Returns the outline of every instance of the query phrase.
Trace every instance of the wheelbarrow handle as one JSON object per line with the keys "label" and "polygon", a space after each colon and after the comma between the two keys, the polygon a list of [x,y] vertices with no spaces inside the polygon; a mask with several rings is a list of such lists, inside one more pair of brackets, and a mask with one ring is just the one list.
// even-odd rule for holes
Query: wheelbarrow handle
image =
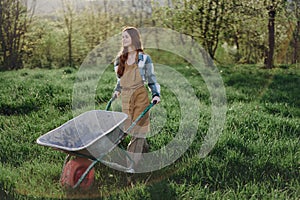
{"label": "wheelbarrow handle", "polygon": [[110,108],[112,103],[116,98],[115,94],[109,101],[107,105],[105,110],[108,111]]}
{"label": "wheelbarrow handle", "polygon": [[[124,132],[127,133],[132,130],[141,118],[145,116],[144,115],[158,102],[156,101],[154,101],[150,103],[144,110],[131,125],[131,126]],[[113,96],[109,101],[106,107],[106,111],[108,111],[110,108],[112,103],[116,98],[116,96]]]}
{"label": "wheelbarrow handle", "polygon": [[139,120],[143,117],[144,117],[144,115],[157,103],[155,102],[151,103],[144,109],[144,110],[137,118],[125,132],[126,133],[127,133],[133,129]]}

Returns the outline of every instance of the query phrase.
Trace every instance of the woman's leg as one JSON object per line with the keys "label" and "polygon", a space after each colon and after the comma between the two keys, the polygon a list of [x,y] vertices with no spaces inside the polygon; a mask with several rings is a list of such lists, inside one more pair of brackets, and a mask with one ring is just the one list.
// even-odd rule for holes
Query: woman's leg
{"label": "woman's leg", "polygon": [[[140,120],[133,129],[131,133],[132,137],[130,142],[127,148],[128,151],[134,153],[131,157],[134,162],[134,168],[136,168],[141,160],[142,158],[142,153],[148,152],[149,148],[149,146],[146,139],[146,135],[149,130],[150,124],[150,117],[149,112],[148,112]],[[133,108],[133,121],[138,118],[138,117],[145,109],[149,104],[148,94],[145,87],[142,87],[137,90],[134,93],[131,100],[130,107]]]}

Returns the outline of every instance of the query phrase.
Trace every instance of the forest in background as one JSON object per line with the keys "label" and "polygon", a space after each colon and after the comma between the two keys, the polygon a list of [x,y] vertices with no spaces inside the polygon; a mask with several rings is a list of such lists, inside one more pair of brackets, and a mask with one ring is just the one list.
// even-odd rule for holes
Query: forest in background
{"label": "forest in background", "polygon": [[6,70],[28,68],[58,68],[68,66],[79,67],[86,56],[95,46],[121,31],[123,27],[128,25],[140,28],[145,27],[157,27],[168,28],[190,36],[203,47],[218,64],[261,64],[267,68],[271,68],[276,65],[295,64],[299,63],[300,17],[300,0],[294,0],[208,0],[204,1],[194,0],[127,0],[119,1],[99,0],[95,1],[59,0],[60,5],[55,11],[47,13],[38,13],[36,8],[37,0],[0,0],[0,70]]}

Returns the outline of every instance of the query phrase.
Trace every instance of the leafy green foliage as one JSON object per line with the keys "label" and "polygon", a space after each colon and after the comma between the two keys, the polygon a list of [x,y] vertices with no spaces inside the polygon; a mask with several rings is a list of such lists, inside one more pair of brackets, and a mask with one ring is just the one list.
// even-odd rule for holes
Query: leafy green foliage
{"label": "leafy green foliage", "polygon": [[264,63],[268,53],[269,47],[268,25],[269,13],[271,8],[276,11],[275,34],[276,45],[274,58],[277,63],[296,63],[291,59],[293,52],[298,55],[297,51],[294,44],[299,40],[299,26],[297,22],[299,18],[297,12],[299,5],[294,1],[270,0],[260,1],[238,0],[227,1],[219,0],[211,0],[203,1],[186,0],[182,1],[172,1],[172,5],[156,9],[153,16],[159,26],[167,27],[190,36],[202,45],[212,58],[221,63],[236,63],[251,64]]}
{"label": "leafy green foliage", "polygon": [[[135,26],[139,28],[150,27],[165,27],[190,36],[202,45],[212,58],[223,64],[241,63],[243,64],[264,63],[269,50],[268,39],[268,12],[272,8],[276,12],[275,27],[275,51],[274,58],[275,64],[295,63],[299,62],[299,52],[298,48],[300,39],[299,10],[299,2],[295,0],[266,0],[262,1],[250,0],[234,0],[230,1],[220,0],[194,1],[196,0],[167,1],[169,5],[160,6],[150,1],[103,1],[99,2],[89,1],[86,7],[81,7],[76,2],[64,0],[65,4],[57,13],[47,13],[43,15],[32,15],[34,3],[27,5],[27,13],[19,0],[1,2],[2,8],[0,14],[0,38],[1,42],[0,53],[0,70],[6,70],[26,67],[31,68],[57,68],[71,65],[78,68],[86,54],[98,44],[105,41],[112,36],[119,33],[124,26]],[[79,6],[78,11],[73,8]]]}

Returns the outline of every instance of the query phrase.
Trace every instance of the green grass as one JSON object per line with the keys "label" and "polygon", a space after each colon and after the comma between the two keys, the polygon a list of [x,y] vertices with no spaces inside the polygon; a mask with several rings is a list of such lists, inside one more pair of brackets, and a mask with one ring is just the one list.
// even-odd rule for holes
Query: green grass
{"label": "green grass", "polygon": [[[69,68],[47,70],[41,69],[23,69],[18,71],[0,72],[1,87],[0,102],[0,196],[4,198],[25,199],[64,198],[127,199],[300,199],[300,69],[295,66],[266,70],[254,65],[226,66],[219,66],[220,73],[224,82],[227,96],[228,108],[224,130],[213,150],[204,158],[199,158],[199,152],[204,136],[208,130],[210,117],[210,98],[204,81],[190,65],[175,63],[171,66],[188,79],[200,101],[200,112],[197,138],[185,154],[173,164],[158,171],[135,175],[137,182],[133,188],[127,186],[125,173],[111,169],[100,163],[96,165],[96,180],[94,186],[88,191],[64,191],[59,184],[59,179],[65,154],[36,144],[37,138],[67,121],[73,118],[72,107],[73,87],[77,77],[76,70]],[[180,113],[178,109],[178,100],[172,91],[162,85],[162,101],[160,105],[166,111],[160,115],[153,109],[153,115],[160,117],[167,117],[166,121],[157,134],[149,139],[151,150],[159,149],[173,138],[178,128]],[[96,90],[95,104],[96,108],[104,109],[113,89],[115,81],[114,73],[110,67],[105,73]],[[83,84],[90,80],[81,80]],[[118,108],[116,102],[113,108]],[[128,139],[123,142],[126,145]]]}

